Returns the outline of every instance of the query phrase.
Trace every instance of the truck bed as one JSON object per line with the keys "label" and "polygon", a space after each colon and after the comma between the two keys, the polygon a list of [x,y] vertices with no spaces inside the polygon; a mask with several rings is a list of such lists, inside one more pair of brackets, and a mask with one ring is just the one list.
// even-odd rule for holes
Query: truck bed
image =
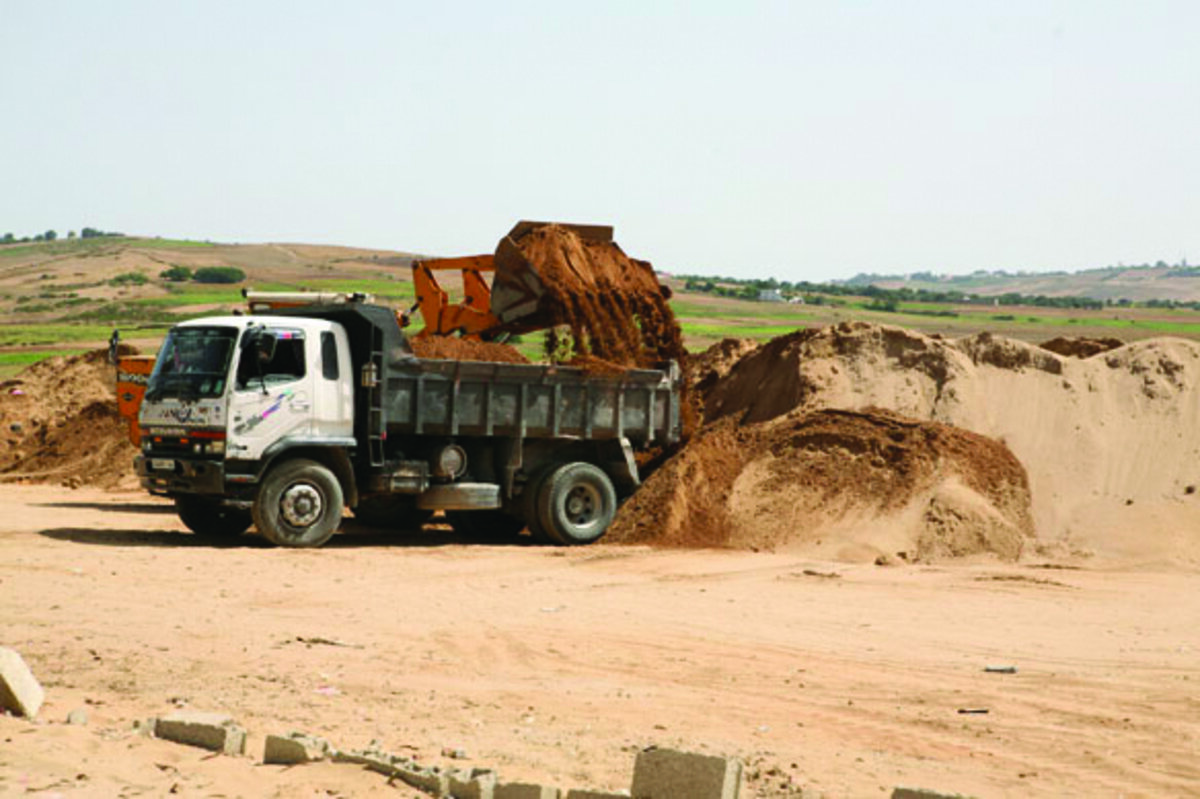
{"label": "truck bed", "polygon": [[407,356],[388,362],[382,396],[388,435],[511,436],[523,438],[574,437],[585,439],[627,438],[636,445],[672,443],[680,440],[680,370],[674,362],[665,370],[633,370],[612,374],[596,374],[574,367],[425,359]]}

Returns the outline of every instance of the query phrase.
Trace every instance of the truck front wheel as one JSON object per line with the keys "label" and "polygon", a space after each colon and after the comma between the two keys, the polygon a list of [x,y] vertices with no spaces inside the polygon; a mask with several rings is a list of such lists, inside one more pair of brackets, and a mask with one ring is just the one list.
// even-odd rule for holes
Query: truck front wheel
{"label": "truck front wheel", "polygon": [[245,532],[252,523],[251,515],[248,511],[222,506],[218,500],[206,497],[191,495],[180,495],[175,497],[176,512],[184,525],[197,535],[225,538],[234,538]]}
{"label": "truck front wheel", "polygon": [[616,493],[611,480],[605,472],[590,463],[574,462],[557,467],[546,476],[536,494],[537,517],[545,534],[559,544],[572,545],[592,543],[601,537],[613,521],[617,505]]}
{"label": "truck front wheel", "polygon": [[262,535],[275,545],[291,547],[318,547],[328,541],[340,524],[344,502],[342,489],[335,475],[326,467],[316,462],[307,460],[292,460],[273,468],[264,479],[252,509],[254,522]]}

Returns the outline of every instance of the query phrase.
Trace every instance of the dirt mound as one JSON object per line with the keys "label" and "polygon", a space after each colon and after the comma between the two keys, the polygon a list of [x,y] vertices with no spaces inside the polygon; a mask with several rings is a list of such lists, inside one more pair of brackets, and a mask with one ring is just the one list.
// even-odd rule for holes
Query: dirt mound
{"label": "dirt mound", "polygon": [[448,336],[412,337],[409,341],[415,354],[421,358],[496,362],[505,363],[529,363],[528,359],[513,346],[501,343],[477,341]]}
{"label": "dirt mound", "polygon": [[689,353],[686,365],[689,382],[697,391],[703,391],[725,377],[740,360],[759,346],[758,342],[752,339],[725,338],[700,353]]}
{"label": "dirt mound", "polygon": [[504,238],[494,254],[497,272],[519,273],[531,270],[537,273],[546,292],[539,301],[537,318],[568,329],[573,353],[629,367],[653,367],[664,360],[685,360],[682,333],[667,302],[667,297],[648,262],[631,259],[614,242],[586,239],[564,226],[548,225],[532,229],[518,239]]}
{"label": "dirt mound", "polygon": [[889,412],[824,410],[785,417],[770,423],[739,426],[730,418],[703,430],[680,454],[666,463],[622,509],[608,535],[611,540],[672,546],[722,546],[793,551],[854,560],[893,556],[924,561],[953,556],[988,554],[1011,560],[1017,558],[1033,532],[1026,471],[1002,443],[948,425],[908,419]]}
{"label": "dirt mound", "polygon": [[127,429],[116,410],[115,368],[107,362],[107,350],[99,350],[72,357],[54,357],[35,363],[14,378],[0,383],[0,479],[109,487],[134,484],[132,460],[136,452],[126,437]]}
{"label": "dirt mound", "polygon": [[1040,344],[1041,348],[1065,357],[1086,358],[1123,346],[1124,342],[1115,338],[1104,338],[1096,339],[1085,337],[1057,337]]}
{"label": "dirt mound", "polygon": [[[1084,360],[1061,356],[1026,343],[985,334],[954,340],[937,339],[899,328],[861,323],[845,323],[820,330],[801,330],[767,343],[738,362],[728,375],[702,392],[708,422],[729,418],[748,424],[825,408],[883,408],[917,419],[943,422],[1003,441],[1028,469],[1037,531],[1045,546],[1076,553],[1092,550],[1130,559],[1200,563],[1200,537],[1185,531],[1200,529],[1200,354],[1200,343],[1172,338],[1142,340]],[[1134,537],[1127,531],[1141,528],[1144,534]]]}

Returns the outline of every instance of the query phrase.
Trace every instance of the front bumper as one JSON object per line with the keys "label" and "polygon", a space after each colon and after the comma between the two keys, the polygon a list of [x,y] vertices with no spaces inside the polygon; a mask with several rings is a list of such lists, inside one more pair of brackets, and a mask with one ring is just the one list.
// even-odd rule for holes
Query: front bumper
{"label": "front bumper", "polygon": [[153,493],[165,494],[172,493],[221,495],[225,493],[225,470],[223,461],[181,457],[163,458],[138,455],[133,461],[142,487]]}

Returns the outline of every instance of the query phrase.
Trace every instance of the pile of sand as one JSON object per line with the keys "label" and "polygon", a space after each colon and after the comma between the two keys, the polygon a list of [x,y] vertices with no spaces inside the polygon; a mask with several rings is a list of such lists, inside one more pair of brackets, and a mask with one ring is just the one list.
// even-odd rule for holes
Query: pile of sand
{"label": "pile of sand", "polygon": [[451,336],[423,336],[408,339],[416,356],[421,358],[478,361],[506,363],[529,363],[528,359],[513,346],[501,343],[472,340]]}
{"label": "pile of sand", "polygon": [[702,392],[707,423],[727,418],[749,425],[824,408],[885,408],[913,419],[949,424],[1003,441],[1026,468],[1032,493],[1032,513],[1043,553],[1100,551],[1133,560],[1200,563],[1200,503],[1196,487],[1200,483],[1200,343],[1174,338],[1143,340],[1082,360],[1058,355],[1038,347],[984,333],[957,340],[935,338],[899,328],[861,323],[847,323],[819,330],[803,330],[775,339],[741,359],[727,375]]}
{"label": "pile of sand", "polygon": [[608,536],[613,541],[679,546],[714,546],[792,551],[818,557],[871,561],[894,556],[916,561],[981,554],[1017,559],[1033,531],[1026,471],[1002,443],[948,425],[913,420],[885,411],[824,410],[790,415],[771,422],[743,426],[728,418],[703,429],[680,454],[670,460],[625,504]]}
{"label": "pile of sand", "polygon": [[0,384],[0,479],[58,483],[74,487],[85,484],[103,487],[130,486],[134,484],[132,460],[137,451],[128,441],[126,423],[118,416],[115,392],[115,368],[107,362],[107,351],[99,350],[76,356],[50,358],[33,364],[15,377]]}

